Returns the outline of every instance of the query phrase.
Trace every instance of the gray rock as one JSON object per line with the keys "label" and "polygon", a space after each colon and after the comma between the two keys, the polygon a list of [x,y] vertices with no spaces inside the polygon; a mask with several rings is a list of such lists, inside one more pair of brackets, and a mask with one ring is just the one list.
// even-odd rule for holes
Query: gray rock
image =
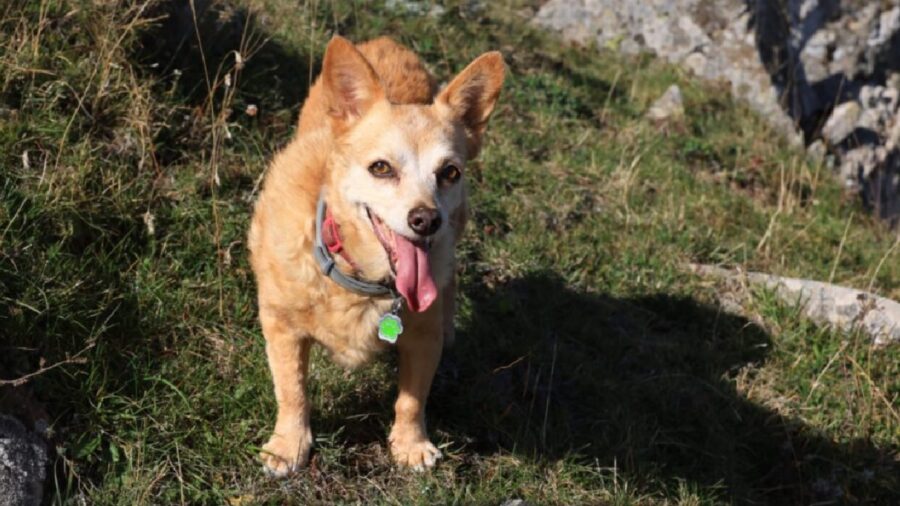
{"label": "gray rock", "polygon": [[807,156],[810,161],[817,164],[824,162],[828,153],[826,144],[821,140],[815,140],[807,149]]}
{"label": "gray rock", "polygon": [[834,47],[837,37],[833,31],[826,29],[815,32],[802,49],[800,53],[800,57],[807,81],[812,82],[822,81],[827,78],[831,73],[829,66],[829,59],[830,47]]}
{"label": "gray rock", "polygon": [[683,102],[683,97],[679,87],[673,84],[665,91],[663,95],[654,102],[648,110],[646,114],[647,118],[654,121],[658,121],[677,120],[683,118],[685,113]]}
{"label": "gray rock", "polygon": [[443,6],[429,2],[406,0],[386,0],[385,5],[387,9],[413,15],[425,15],[436,18],[441,16],[446,12]]}
{"label": "gray rock", "polygon": [[864,85],[860,90],[859,99],[863,109],[861,117],[859,119],[858,126],[864,128],[880,133],[886,132],[893,119],[898,103],[898,91],[894,88],[878,85]]}
{"label": "gray rock", "polygon": [[891,88],[895,90],[900,90],[900,72],[891,72],[888,77],[886,81],[886,85]]}
{"label": "gray rock", "polygon": [[832,326],[847,332],[859,329],[870,337],[873,345],[880,346],[900,342],[900,303],[892,300],[859,290],[813,280],[782,277],[764,273],[735,271],[708,265],[691,265],[694,272],[700,275],[738,281],[739,286],[753,285],[764,286],[773,291],[785,303],[799,306],[806,316],[819,324]]}
{"label": "gray rock", "polygon": [[[744,101],[795,146],[812,145],[814,158],[835,161],[827,164],[851,187],[861,192],[867,206],[900,221],[900,190],[895,191],[900,161],[900,128],[896,119],[900,94],[900,73],[895,70],[900,57],[900,0],[867,1],[815,0],[635,0],[627,3],[616,0],[549,0],[538,10],[533,23],[556,32],[569,41],[618,51],[628,54],[647,52],[686,68],[701,79],[726,83],[735,97]],[[825,146],[815,143],[821,125]],[[654,108],[647,116],[654,117],[660,110]],[[834,104],[840,104],[826,119]]]}
{"label": "gray rock", "polygon": [[892,126],[889,128],[885,144],[886,149],[893,151],[900,148],[900,114],[896,114],[892,121]]}
{"label": "gray rock", "polygon": [[876,29],[872,31],[870,36],[867,41],[867,45],[871,47],[879,47],[887,43],[900,28],[900,7],[895,7],[892,9],[881,13],[879,17]]}
{"label": "gray rock", "polygon": [[673,63],[683,65],[700,78],[728,83],[734,96],[744,100],[771,123],[784,136],[795,145],[801,145],[801,140],[790,117],[781,107],[779,94],[758,55],[754,34],[749,28],[753,15],[741,0],[640,0],[632,2],[620,2],[616,0],[550,0],[541,7],[533,21],[538,25],[557,32],[567,41],[584,44],[594,43],[598,46],[617,50],[627,54],[650,52]]}
{"label": "gray rock", "polygon": [[501,506],[529,506],[527,502],[521,499],[509,499],[502,503]]}
{"label": "gray rock", "polygon": [[0,506],[36,506],[41,504],[48,457],[46,445],[41,439],[26,430],[18,420],[8,416],[0,415]]}
{"label": "gray rock", "polygon": [[822,129],[822,135],[830,144],[835,145],[839,144],[853,132],[861,115],[861,109],[860,104],[855,101],[849,101],[837,106],[828,119]]}

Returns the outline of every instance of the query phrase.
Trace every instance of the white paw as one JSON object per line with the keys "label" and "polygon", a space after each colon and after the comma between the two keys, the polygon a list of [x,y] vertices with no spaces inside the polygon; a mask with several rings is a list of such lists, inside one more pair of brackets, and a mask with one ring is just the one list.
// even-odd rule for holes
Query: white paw
{"label": "white paw", "polygon": [[269,476],[281,478],[297,471],[307,463],[312,445],[312,433],[308,430],[289,434],[283,434],[275,433],[263,447],[260,457],[263,462],[264,470]]}
{"label": "white paw", "polygon": [[422,471],[433,467],[442,456],[441,452],[426,438],[391,438],[390,444],[391,448],[391,453],[396,463],[401,466],[410,468],[415,471]]}

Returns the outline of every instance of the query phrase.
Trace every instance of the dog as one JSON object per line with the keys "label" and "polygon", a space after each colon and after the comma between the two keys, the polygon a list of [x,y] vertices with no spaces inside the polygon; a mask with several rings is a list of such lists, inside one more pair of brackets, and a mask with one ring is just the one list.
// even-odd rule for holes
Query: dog
{"label": "dog", "polygon": [[326,47],[322,69],[302,108],[295,138],[271,160],[253,215],[248,241],[252,267],[257,281],[259,315],[277,402],[276,427],[260,455],[266,470],[276,476],[288,475],[307,464],[312,444],[309,401],[305,393],[311,345],[323,345],[335,362],[349,368],[363,364],[377,353],[396,346],[399,360],[398,396],[389,441],[391,456],[398,465],[419,470],[432,467],[442,454],[430,441],[425,426],[425,404],[445,341],[452,341],[456,291],[454,250],[466,223],[465,164],[476,156],[504,80],[505,64],[499,51],[480,55],[440,91],[417,54],[386,37],[356,45],[336,35]]}

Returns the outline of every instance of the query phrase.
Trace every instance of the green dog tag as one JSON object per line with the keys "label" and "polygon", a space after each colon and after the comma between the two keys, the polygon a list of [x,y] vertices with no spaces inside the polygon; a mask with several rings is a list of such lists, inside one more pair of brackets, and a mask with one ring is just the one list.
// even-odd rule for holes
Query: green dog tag
{"label": "green dog tag", "polygon": [[399,336],[403,330],[402,322],[398,315],[391,313],[386,313],[380,318],[378,326],[378,338],[391,344],[395,344]]}

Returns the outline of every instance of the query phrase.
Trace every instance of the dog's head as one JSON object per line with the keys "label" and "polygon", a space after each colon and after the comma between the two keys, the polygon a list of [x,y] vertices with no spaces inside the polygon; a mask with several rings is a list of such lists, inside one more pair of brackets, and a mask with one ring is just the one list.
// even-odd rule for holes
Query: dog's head
{"label": "dog's head", "polygon": [[437,250],[451,250],[455,235],[450,222],[464,204],[465,194],[463,183],[466,162],[477,155],[488,120],[499,94],[504,76],[504,62],[499,52],[491,52],[480,56],[451,81],[429,105],[390,103],[377,74],[361,53],[346,39],[335,37],[326,50],[322,73],[323,91],[336,141],[329,165],[327,180],[330,198],[339,200],[344,212],[343,220],[353,220],[363,239],[377,239],[377,254],[370,248],[366,259],[367,277],[393,277],[397,288],[413,311],[424,311],[436,298],[437,290],[431,270],[440,259],[433,257],[450,255]]}

